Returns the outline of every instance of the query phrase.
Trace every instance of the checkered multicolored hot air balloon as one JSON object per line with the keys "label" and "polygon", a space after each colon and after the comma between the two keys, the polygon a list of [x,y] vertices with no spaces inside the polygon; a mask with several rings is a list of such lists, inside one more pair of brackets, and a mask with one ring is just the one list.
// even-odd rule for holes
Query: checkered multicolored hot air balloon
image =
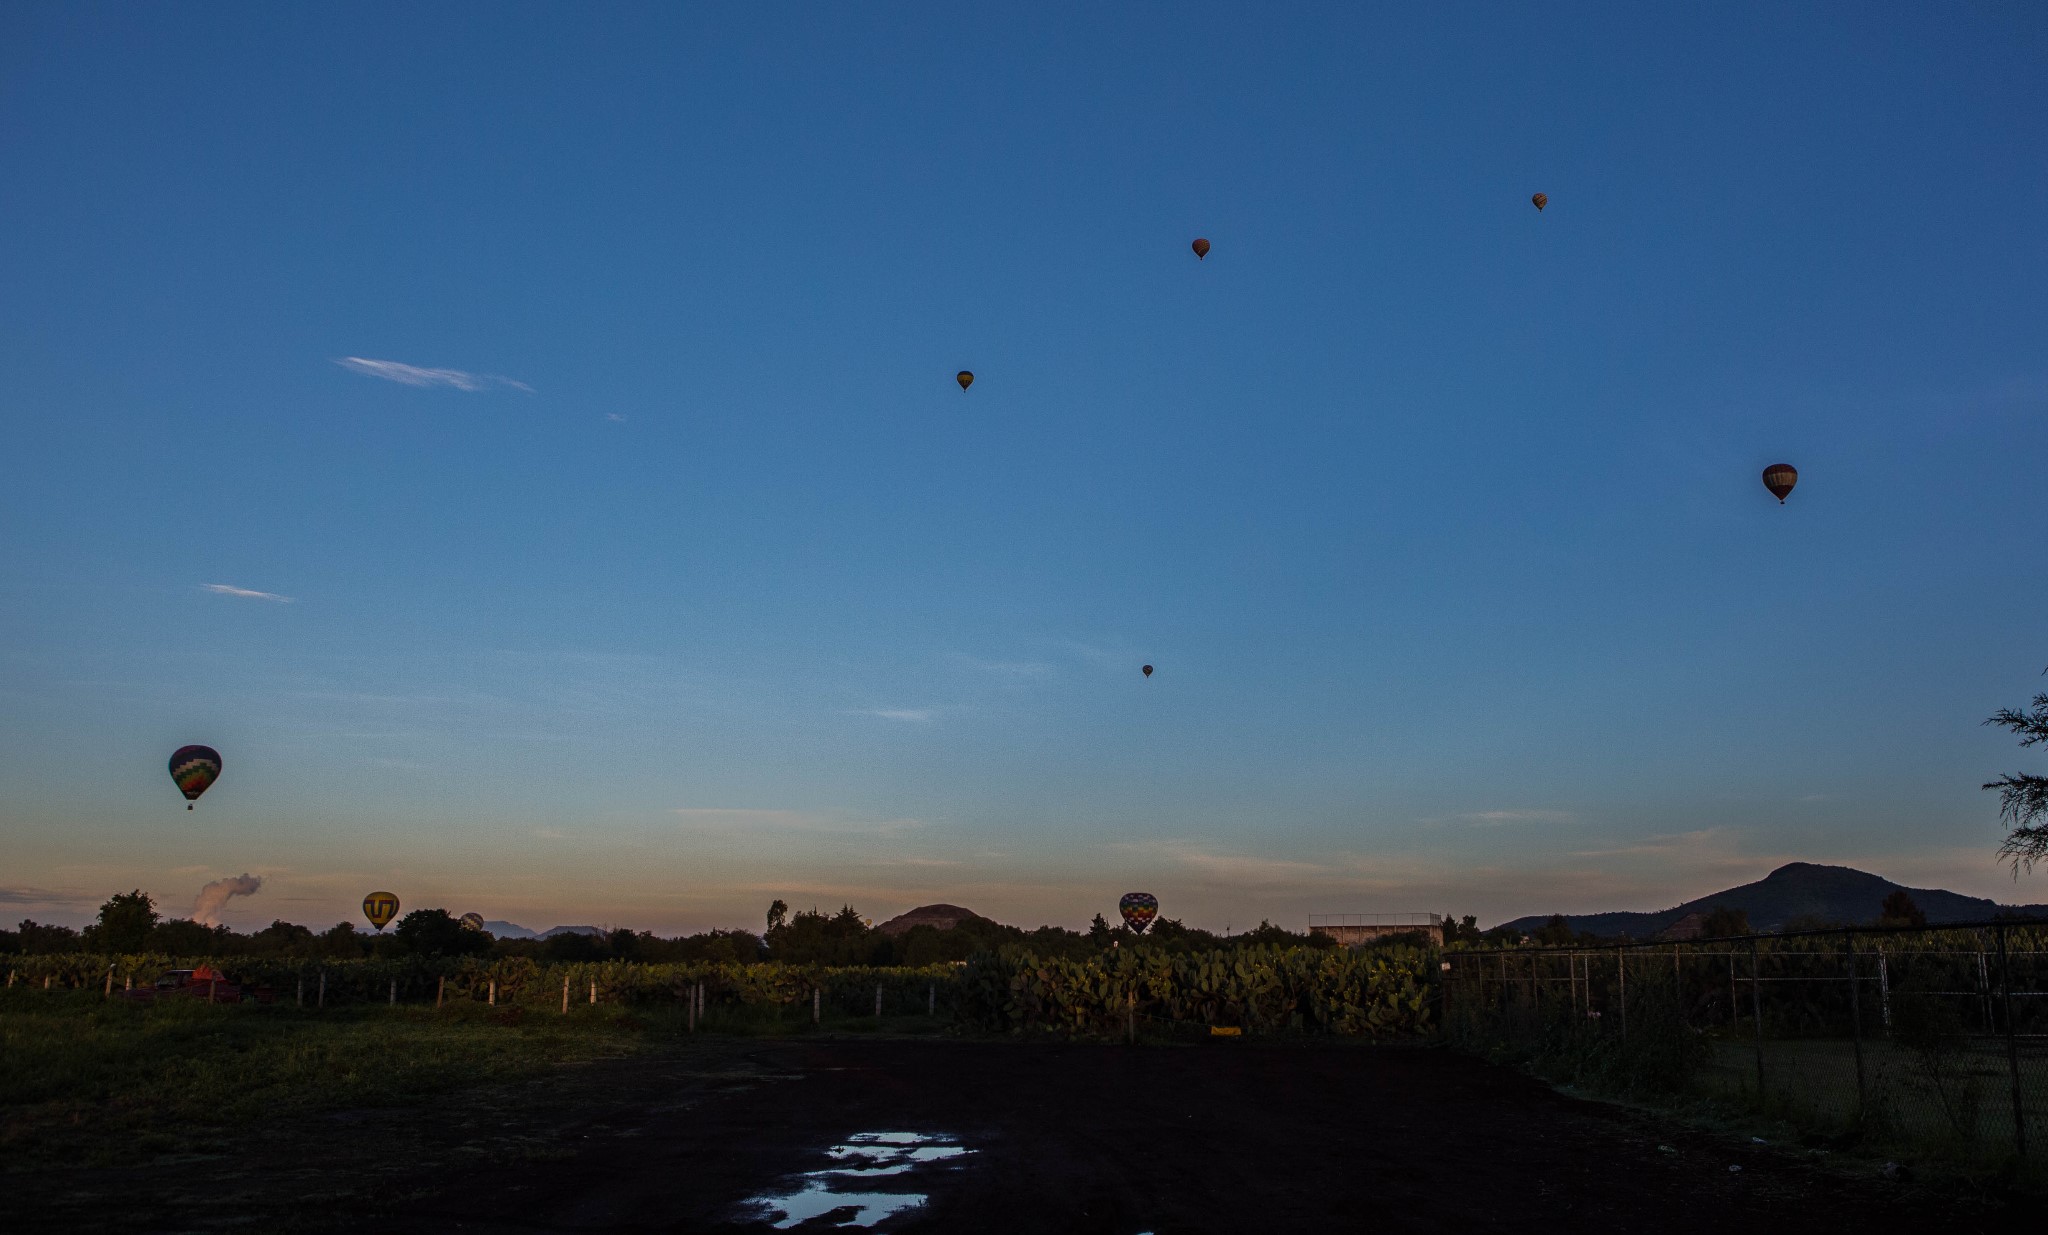
{"label": "checkered multicolored hot air balloon", "polygon": [[221,756],[213,748],[202,745],[186,745],[171,754],[168,771],[188,802],[188,810],[193,809],[193,804],[218,778],[222,770]]}
{"label": "checkered multicolored hot air balloon", "polygon": [[363,902],[363,910],[366,917],[379,932],[396,916],[400,906],[399,898],[394,894],[378,890],[367,895]]}
{"label": "checkered multicolored hot air balloon", "polygon": [[1135,933],[1142,935],[1157,916],[1159,902],[1155,895],[1143,892],[1129,892],[1120,897],[1118,908],[1126,926]]}

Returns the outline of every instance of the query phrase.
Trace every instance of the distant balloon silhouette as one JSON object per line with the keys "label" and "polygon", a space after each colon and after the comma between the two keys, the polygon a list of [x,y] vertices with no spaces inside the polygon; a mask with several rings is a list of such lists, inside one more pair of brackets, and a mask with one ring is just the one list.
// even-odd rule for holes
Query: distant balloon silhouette
{"label": "distant balloon silhouette", "polygon": [[1142,892],[1131,892],[1123,895],[1119,902],[1119,912],[1127,927],[1141,936],[1157,916],[1159,902],[1155,895]]}
{"label": "distant balloon silhouette", "polygon": [[1532,196],[1531,200],[1540,213],[1547,206],[1548,198],[1546,194],[1539,192]]}
{"label": "distant balloon silhouette", "polygon": [[379,932],[397,915],[400,903],[396,895],[388,892],[376,891],[366,896],[363,902],[363,910],[366,917]]}
{"label": "distant balloon silhouette", "polygon": [[188,812],[195,802],[218,778],[222,770],[221,756],[213,748],[202,745],[187,745],[175,751],[169,759],[169,772],[188,802]]}
{"label": "distant balloon silhouette", "polygon": [[1154,670],[1153,665],[1147,664],[1142,666],[1142,672],[1144,676],[1149,678],[1153,674]]}
{"label": "distant balloon silhouette", "polygon": [[1205,259],[1211,247],[1210,242],[1205,238],[1198,238],[1193,241],[1192,248],[1198,259]]}
{"label": "distant balloon silhouette", "polygon": [[956,376],[956,380],[964,393],[969,388],[975,379],[974,374],[970,371],[962,370]]}
{"label": "distant balloon silhouette", "polygon": [[485,929],[485,921],[479,913],[473,912],[467,912],[460,917],[459,922],[464,929],[480,932]]}
{"label": "distant balloon silhouette", "polygon": [[1792,465],[1779,463],[1771,465],[1765,469],[1762,475],[1763,482],[1769,491],[1780,500],[1781,506],[1797,483],[1798,475],[1797,471]]}

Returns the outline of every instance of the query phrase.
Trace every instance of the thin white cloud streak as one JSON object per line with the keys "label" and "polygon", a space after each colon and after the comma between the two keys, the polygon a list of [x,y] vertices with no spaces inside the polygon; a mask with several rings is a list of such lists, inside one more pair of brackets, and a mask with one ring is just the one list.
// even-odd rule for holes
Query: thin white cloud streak
{"label": "thin white cloud streak", "polygon": [[502,386],[534,394],[533,388],[524,382],[496,375],[473,373],[461,370],[415,366],[393,361],[353,357],[335,358],[334,363],[353,372],[413,387],[445,387],[470,392],[479,392],[494,386]]}
{"label": "thin white cloud streak", "polygon": [[218,583],[201,584],[203,590],[216,594],[247,599],[255,599],[279,603],[293,603],[293,597]]}
{"label": "thin white cloud streak", "polygon": [[670,812],[692,830],[729,831],[736,835],[757,834],[763,830],[787,833],[881,837],[899,836],[925,827],[924,821],[905,818],[881,819],[861,819],[834,812],[731,808],[674,808]]}
{"label": "thin white cloud streak", "polygon": [[934,709],[856,709],[853,714],[903,722],[920,723],[928,723],[934,718]]}
{"label": "thin white cloud streak", "polygon": [[1577,819],[1572,812],[1553,810],[1493,810],[1465,814],[1461,818],[1484,824],[1503,824],[1519,822],[1568,822]]}

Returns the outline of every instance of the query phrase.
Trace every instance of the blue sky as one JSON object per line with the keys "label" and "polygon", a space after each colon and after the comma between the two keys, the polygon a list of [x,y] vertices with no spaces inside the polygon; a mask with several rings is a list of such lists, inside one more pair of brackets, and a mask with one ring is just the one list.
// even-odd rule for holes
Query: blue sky
{"label": "blue sky", "polygon": [[[0,9],[0,395],[15,467],[0,494],[0,899],[43,920],[80,920],[111,891],[143,885],[179,912],[204,881],[250,870],[266,880],[226,921],[341,920],[369,890],[525,922],[602,921],[665,931],[755,923],[771,897],[884,914],[940,898],[1015,922],[1081,924],[1131,886],[1156,891],[1165,913],[1219,929],[1322,912],[1655,909],[1804,858],[2022,902],[2048,892],[1999,868],[1992,776],[2039,763],[1980,720],[2037,690],[2048,647],[2039,497],[2048,451],[2048,11],[2036,6],[1314,6],[812,6],[30,5]],[[186,741],[220,747],[226,775],[188,814],[162,765]],[[1802,472],[1783,508],[1757,479],[1780,459]]]}

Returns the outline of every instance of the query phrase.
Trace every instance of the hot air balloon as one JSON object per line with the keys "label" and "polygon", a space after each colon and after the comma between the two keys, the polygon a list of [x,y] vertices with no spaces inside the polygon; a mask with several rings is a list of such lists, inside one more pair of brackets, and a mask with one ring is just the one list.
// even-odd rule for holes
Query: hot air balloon
{"label": "hot air balloon", "polygon": [[222,770],[221,756],[213,748],[202,745],[187,745],[175,751],[169,759],[169,772],[188,802],[188,810],[193,809],[193,804],[218,778]]}
{"label": "hot air balloon", "polygon": [[1192,248],[1198,259],[1205,259],[1211,247],[1210,242],[1205,238],[1198,238],[1193,241]]}
{"label": "hot air balloon", "polygon": [[400,905],[399,899],[392,893],[381,891],[375,891],[366,896],[363,902],[363,910],[366,917],[379,933],[397,915]]}
{"label": "hot air balloon", "polygon": [[1142,666],[1142,672],[1144,676],[1149,678],[1153,674],[1154,670],[1153,665],[1147,664]]}
{"label": "hot air balloon", "polygon": [[459,922],[464,929],[481,932],[485,929],[485,922],[480,913],[472,912],[467,912],[460,917]]}
{"label": "hot air balloon", "polygon": [[974,375],[971,371],[963,370],[956,375],[956,380],[964,393],[970,387],[974,380]]}
{"label": "hot air balloon", "polygon": [[1548,199],[1546,194],[1539,192],[1532,196],[1531,200],[1540,213],[1547,205]]}
{"label": "hot air balloon", "polygon": [[1798,475],[1797,471],[1792,465],[1780,463],[1771,465],[1764,470],[1762,477],[1763,482],[1769,491],[1780,500],[1781,505],[1797,483]]}
{"label": "hot air balloon", "polygon": [[1123,895],[1119,901],[1119,911],[1127,927],[1135,933],[1142,935],[1157,916],[1158,900],[1155,895],[1143,892],[1131,892]]}

